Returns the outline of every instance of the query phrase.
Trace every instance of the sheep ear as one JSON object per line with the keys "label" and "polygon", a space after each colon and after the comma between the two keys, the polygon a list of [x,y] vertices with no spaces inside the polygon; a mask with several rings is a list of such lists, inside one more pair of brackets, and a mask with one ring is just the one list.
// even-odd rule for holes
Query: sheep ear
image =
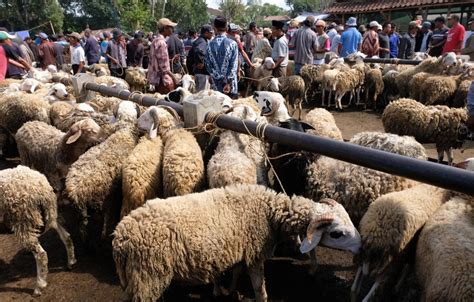
{"label": "sheep ear", "polygon": [[315,130],[315,128],[311,125],[307,123],[303,122],[301,122],[301,125],[302,127],[305,131],[310,130]]}
{"label": "sheep ear", "polygon": [[74,133],[67,139],[66,144],[71,144],[75,142],[79,139],[82,134],[82,130],[80,128],[78,131]]}
{"label": "sheep ear", "polygon": [[316,248],[322,237],[324,229],[329,226],[333,222],[334,218],[332,217],[319,217],[310,223],[307,229],[307,236],[303,241],[300,247],[300,253],[307,253]]}

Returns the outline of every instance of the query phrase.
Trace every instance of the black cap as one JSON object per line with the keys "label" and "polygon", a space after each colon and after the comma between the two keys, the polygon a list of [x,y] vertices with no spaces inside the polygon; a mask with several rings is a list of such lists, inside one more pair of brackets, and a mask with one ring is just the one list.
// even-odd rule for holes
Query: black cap
{"label": "black cap", "polygon": [[256,27],[256,21],[255,23],[254,21],[249,24],[249,29],[251,29]]}
{"label": "black cap", "polygon": [[207,25],[204,25],[202,26],[200,31],[202,35],[203,34],[204,34],[208,32],[213,32],[213,29],[211,25],[205,24]]}
{"label": "black cap", "polygon": [[222,29],[227,28],[227,21],[225,17],[221,16],[217,16],[214,20],[214,27]]}
{"label": "black cap", "polygon": [[141,31],[137,31],[136,33],[135,31],[134,38],[136,39],[140,39],[144,37],[144,33]]}
{"label": "black cap", "polygon": [[445,17],[444,16],[440,16],[436,18],[435,18],[434,22],[440,22],[445,23]]}
{"label": "black cap", "polygon": [[283,28],[285,25],[285,23],[281,21],[275,20],[272,21],[272,26],[277,28],[279,29],[283,29]]}

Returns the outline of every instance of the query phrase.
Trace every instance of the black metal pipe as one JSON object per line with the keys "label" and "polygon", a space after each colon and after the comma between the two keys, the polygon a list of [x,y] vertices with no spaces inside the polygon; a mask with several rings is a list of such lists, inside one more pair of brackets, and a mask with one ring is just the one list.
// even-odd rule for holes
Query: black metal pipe
{"label": "black metal pipe", "polygon": [[84,83],[84,89],[85,89],[101,93],[102,94],[119,98],[125,100],[129,100],[137,103],[144,106],[164,105],[172,108],[181,116],[183,116],[183,110],[181,105],[176,103],[166,101],[162,99],[160,100],[152,97],[137,93],[133,93],[126,90],[120,90],[102,85],[94,84],[96,83]]}
{"label": "black metal pipe", "polygon": [[[362,60],[366,63],[371,63],[390,64],[398,64],[413,65],[417,65],[421,63],[421,61],[419,60],[400,59],[394,58],[388,59],[382,58],[365,58]],[[348,63],[353,62],[354,61],[347,58],[344,58],[345,62]]]}
{"label": "black metal pipe", "polygon": [[[466,171],[461,169],[399,155],[387,152],[327,138],[303,133],[268,125],[263,133],[266,140],[277,143],[288,145],[295,148],[319,154],[354,164],[418,181],[451,190],[474,195],[474,172]],[[257,131],[257,123],[249,121],[244,121],[224,115],[220,115],[216,121],[216,125],[221,128],[235,131],[241,133],[256,135]],[[207,114],[206,121],[211,122]]]}

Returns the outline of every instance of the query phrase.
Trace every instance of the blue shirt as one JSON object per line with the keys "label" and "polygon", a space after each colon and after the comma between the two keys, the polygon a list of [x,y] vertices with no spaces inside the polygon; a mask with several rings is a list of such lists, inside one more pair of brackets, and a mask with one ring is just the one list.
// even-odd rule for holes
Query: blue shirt
{"label": "blue shirt", "polygon": [[224,34],[220,34],[208,43],[205,56],[205,65],[207,70],[213,79],[213,89],[223,92],[223,86],[227,83],[231,85],[231,94],[237,94],[238,82],[237,78],[238,56],[238,47],[236,42],[230,39]]}
{"label": "blue shirt", "polygon": [[474,81],[472,81],[470,87],[467,97],[467,107],[469,116],[474,116]]}
{"label": "blue shirt", "polygon": [[357,52],[362,41],[362,36],[358,30],[354,27],[351,27],[342,33],[340,43],[342,46],[340,56],[344,58],[353,53]]}
{"label": "blue shirt", "polygon": [[400,37],[399,36],[397,33],[393,33],[395,34],[390,35],[390,57],[393,58],[397,58],[398,56],[398,50]]}

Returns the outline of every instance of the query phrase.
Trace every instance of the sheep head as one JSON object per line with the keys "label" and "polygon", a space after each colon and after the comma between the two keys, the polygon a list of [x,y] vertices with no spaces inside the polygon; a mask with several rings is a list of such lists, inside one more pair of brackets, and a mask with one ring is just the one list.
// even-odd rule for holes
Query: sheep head
{"label": "sheep head", "polygon": [[276,92],[280,91],[280,84],[278,78],[272,78],[269,83],[269,90],[272,91]]}
{"label": "sheep head", "polygon": [[140,115],[140,110],[139,105],[135,103],[130,101],[123,101],[118,104],[118,105],[114,107],[113,112],[114,117],[113,121],[115,122],[120,121],[136,121]]}
{"label": "sheep head", "polygon": [[180,122],[180,118],[176,111],[170,107],[166,106],[152,106],[140,116],[137,123],[139,131],[143,133],[148,133],[150,138],[155,138],[158,134],[162,134],[166,131],[170,129],[178,126]]}
{"label": "sheep head", "polygon": [[57,98],[62,100],[63,99],[67,98],[69,94],[65,85],[61,83],[55,83],[51,88],[48,94],[48,95],[57,97]]}
{"label": "sheep head", "polygon": [[174,90],[170,92],[166,95],[164,99],[167,101],[177,103],[182,104],[184,100],[184,98],[190,95],[190,92],[186,89],[182,87],[179,87]]}
{"label": "sheep head", "polygon": [[361,245],[361,239],[360,235],[350,219],[348,214],[342,205],[331,199],[323,199],[318,202],[320,203],[315,203],[311,212],[312,217],[306,231],[306,237],[299,248],[302,253],[306,253],[314,249],[319,244],[331,248],[351,251],[354,254],[358,253]]}
{"label": "sheep head", "polygon": [[250,106],[246,105],[240,105],[233,107],[228,111],[228,115],[234,117],[244,120],[256,121],[258,119],[258,115],[257,114]]}
{"label": "sheep head", "polygon": [[282,95],[278,93],[273,92],[259,91],[255,91],[253,97],[256,102],[261,110],[261,116],[272,116],[278,111],[281,106],[285,106],[285,101]]}
{"label": "sheep head", "polygon": [[66,144],[69,145],[76,143],[82,145],[83,149],[81,153],[91,146],[95,145],[103,141],[105,137],[103,132],[101,128],[95,121],[90,118],[87,118],[72,125],[70,129],[66,135]]}
{"label": "sheep head", "polygon": [[268,70],[272,69],[275,63],[273,59],[270,57],[266,57],[268,58],[265,58],[262,65]]}
{"label": "sheep head", "polygon": [[196,87],[196,85],[194,80],[191,75],[185,74],[180,81],[180,86],[181,84],[182,88],[190,92],[194,92]]}

